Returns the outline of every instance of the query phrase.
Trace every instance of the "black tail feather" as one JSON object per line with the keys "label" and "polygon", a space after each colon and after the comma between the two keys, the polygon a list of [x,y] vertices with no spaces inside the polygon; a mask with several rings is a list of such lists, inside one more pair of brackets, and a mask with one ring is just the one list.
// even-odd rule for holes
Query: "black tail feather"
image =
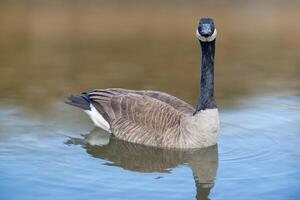
{"label": "black tail feather", "polygon": [[65,101],[65,103],[73,106],[78,107],[85,110],[90,110],[90,101],[87,95],[85,94],[84,94],[80,96],[76,96],[72,95],[68,97],[68,101]]}

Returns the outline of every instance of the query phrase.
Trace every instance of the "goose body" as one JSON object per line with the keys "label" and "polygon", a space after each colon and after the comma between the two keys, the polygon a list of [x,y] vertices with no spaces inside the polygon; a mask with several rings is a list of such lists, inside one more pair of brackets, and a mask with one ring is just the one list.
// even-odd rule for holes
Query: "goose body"
{"label": "goose body", "polygon": [[127,141],[152,146],[171,148],[200,148],[210,146],[216,144],[219,130],[219,116],[213,95],[213,69],[216,31],[213,22],[210,18],[203,18],[200,21],[197,31],[197,36],[202,47],[201,90],[196,109],[187,103],[169,94],[157,91],[137,90],[130,90],[117,88],[97,89],[82,93],[80,96],[70,96],[66,103],[83,109],[90,117],[96,126],[110,132],[118,138]]}

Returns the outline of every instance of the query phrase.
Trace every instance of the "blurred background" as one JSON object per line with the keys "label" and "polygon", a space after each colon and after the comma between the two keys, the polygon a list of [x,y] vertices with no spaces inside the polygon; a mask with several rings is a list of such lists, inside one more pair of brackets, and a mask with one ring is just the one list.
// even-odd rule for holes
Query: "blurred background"
{"label": "blurred background", "polygon": [[216,98],[221,106],[231,105],[232,100],[242,97],[265,95],[267,93],[282,93],[300,91],[300,50],[299,1],[255,1],[197,1],[191,0],[139,1],[131,0],[123,1],[113,0],[109,1],[57,0],[22,1],[12,0],[0,0],[0,100],[11,100],[31,108],[46,108],[53,102],[61,101],[70,94],[95,88],[118,87],[136,89],[151,89],[164,91],[177,96],[194,105],[199,92],[199,77],[200,49],[195,33],[199,17],[209,16],[214,18],[218,31],[215,72],[216,76]]}

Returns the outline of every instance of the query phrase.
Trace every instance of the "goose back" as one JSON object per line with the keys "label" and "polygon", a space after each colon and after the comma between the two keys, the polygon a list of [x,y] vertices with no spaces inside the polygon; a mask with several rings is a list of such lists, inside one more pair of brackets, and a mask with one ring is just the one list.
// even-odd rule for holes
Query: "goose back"
{"label": "goose back", "polygon": [[96,89],[92,91],[95,92],[105,92],[103,91],[109,92],[113,94],[132,94],[145,95],[163,102],[168,104],[177,110],[181,113],[186,112],[194,112],[195,110],[191,105],[180,99],[176,97],[166,93],[158,91],[148,90],[133,90],[117,88],[109,88],[107,89]]}

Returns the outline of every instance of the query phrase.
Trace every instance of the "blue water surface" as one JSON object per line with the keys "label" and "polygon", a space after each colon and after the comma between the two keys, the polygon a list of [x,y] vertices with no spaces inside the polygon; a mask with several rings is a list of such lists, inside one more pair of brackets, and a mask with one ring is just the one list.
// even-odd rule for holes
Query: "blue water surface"
{"label": "blue water surface", "polygon": [[2,102],[0,106],[0,199],[29,200],[107,199],[111,200],[118,199],[232,199],[300,199],[300,98],[296,95],[272,95],[270,96],[241,100],[238,107],[220,109],[221,121],[221,130],[218,145],[205,149],[186,151],[179,151],[159,149],[137,145],[118,140],[99,129],[94,129],[90,121],[84,114],[61,103],[54,104],[52,111],[45,111],[38,114],[21,106],[6,102]]}

